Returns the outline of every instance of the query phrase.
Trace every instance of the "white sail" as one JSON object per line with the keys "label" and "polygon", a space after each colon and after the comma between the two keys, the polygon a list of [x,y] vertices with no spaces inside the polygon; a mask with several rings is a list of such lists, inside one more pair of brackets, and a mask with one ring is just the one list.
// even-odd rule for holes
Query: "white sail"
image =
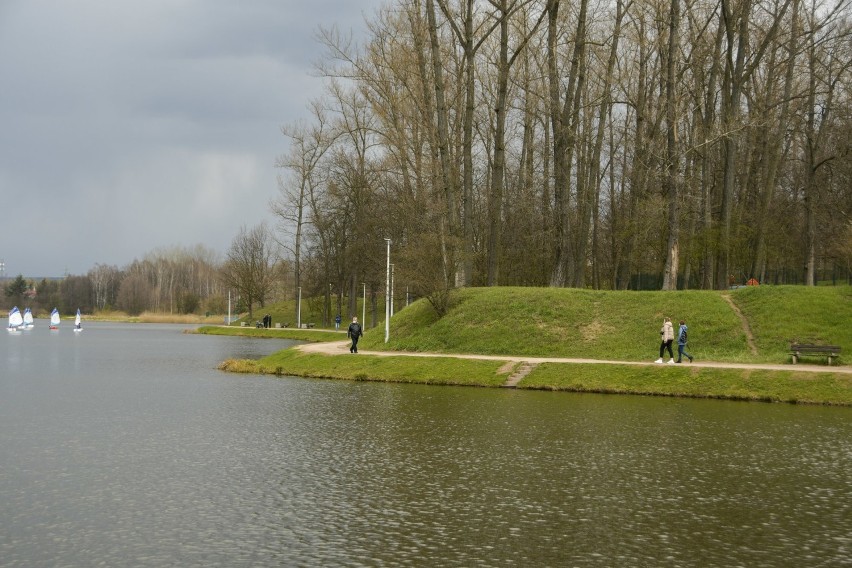
{"label": "white sail", "polygon": [[21,313],[16,305],[9,313],[8,320],[9,321],[8,326],[11,329],[16,329],[23,324],[23,319]]}
{"label": "white sail", "polygon": [[58,311],[55,307],[51,312],[50,321],[50,326],[52,327],[56,327],[59,325],[60,321],[60,316]]}
{"label": "white sail", "polygon": [[32,329],[34,326],[34,322],[32,313],[30,308],[27,306],[23,315],[23,327],[26,329]]}

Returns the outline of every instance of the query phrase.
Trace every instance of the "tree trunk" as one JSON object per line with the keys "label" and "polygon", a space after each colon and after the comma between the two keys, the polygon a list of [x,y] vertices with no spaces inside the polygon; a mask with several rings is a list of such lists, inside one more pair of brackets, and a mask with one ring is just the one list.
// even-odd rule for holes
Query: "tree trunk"
{"label": "tree trunk", "polygon": [[777,126],[767,138],[767,157],[763,184],[756,227],[755,250],[756,254],[751,276],[758,278],[761,283],[765,281],[766,265],[766,227],[769,215],[769,209],[776,184],[778,171],[784,153],[785,139],[789,120],[796,59],[798,52],[799,16],[799,0],[792,0],[791,29],[787,52],[788,61],[786,67],[784,85],[779,116]]}
{"label": "tree trunk", "polygon": [[570,185],[572,162],[581,97],[582,85],[581,65],[585,66],[586,20],[588,0],[581,0],[572,55],[572,61],[563,103],[560,99],[560,80],[557,63],[557,17],[560,0],[550,0],[548,7],[548,71],[549,93],[551,105],[551,124],[553,132],[554,170],[554,195],[557,219],[556,223],[555,262],[554,269],[551,279],[551,286],[567,286],[575,275],[574,260],[575,256],[572,247],[572,219],[570,201]]}
{"label": "tree trunk", "polygon": [[676,67],[676,53],[678,52],[680,11],[679,0],[671,0],[670,7],[669,32],[668,47],[666,61],[666,99],[665,103],[666,111],[667,133],[665,185],[668,195],[668,224],[669,234],[666,261],[664,271],[663,290],[677,290],[677,284],[679,256],[679,234],[680,230],[679,207],[679,184],[677,179],[679,166],[679,159],[676,144],[676,130],[677,126],[676,109],[675,77]]}
{"label": "tree trunk", "polygon": [[491,187],[488,199],[488,241],[487,264],[487,285],[492,286],[498,285],[498,260],[501,253],[501,225],[503,190],[505,171],[505,131],[509,68],[508,47],[509,36],[508,25],[509,16],[506,0],[502,0],[501,10],[499,58],[497,66],[497,98],[495,111],[494,155],[492,164]]}

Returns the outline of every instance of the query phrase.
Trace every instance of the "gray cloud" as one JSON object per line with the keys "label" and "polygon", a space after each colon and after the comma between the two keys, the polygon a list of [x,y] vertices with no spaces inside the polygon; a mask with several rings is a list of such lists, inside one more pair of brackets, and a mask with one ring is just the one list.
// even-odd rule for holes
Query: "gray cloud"
{"label": "gray cloud", "polygon": [[200,243],[224,253],[239,228],[270,219],[267,202],[277,193],[275,158],[287,149],[279,127],[304,115],[307,101],[319,92],[321,82],[309,74],[322,49],[313,39],[317,27],[336,25],[345,30],[364,31],[362,13],[371,13],[382,1],[320,0],[196,0],[182,1],[7,0],[0,4],[0,137],[0,204],[6,221],[0,249],[9,277],[21,273],[29,277],[83,274],[97,263],[124,265],[158,247],[193,246]]}

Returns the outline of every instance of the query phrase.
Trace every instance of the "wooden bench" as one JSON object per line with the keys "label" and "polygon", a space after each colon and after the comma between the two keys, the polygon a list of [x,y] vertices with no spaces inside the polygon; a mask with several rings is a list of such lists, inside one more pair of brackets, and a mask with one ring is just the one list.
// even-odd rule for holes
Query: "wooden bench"
{"label": "wooden bench", "polygon": [[830,366],[833,358],[839,357],[841,349],[839,346],[829,345],[803,344],[791,344],[790,349],[790,353],[792,357],[792,362],[794,365],[803,354],[827,356],[828,360],[828,365]]}

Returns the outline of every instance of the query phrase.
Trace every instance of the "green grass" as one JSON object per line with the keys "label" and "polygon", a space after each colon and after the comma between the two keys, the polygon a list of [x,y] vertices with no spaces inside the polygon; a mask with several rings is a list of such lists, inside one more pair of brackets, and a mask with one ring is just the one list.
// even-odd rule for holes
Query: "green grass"
{"label": "green grass", "polygon": [[[576,357],[636,361],[652,360],[657,358],[663,316],[670,316],[674,322],[685,319],[690,329],[690,348],[698,358],[724,361],[746,361],[750,356],[741,322],[718,292],[688,291],[674,293],[652,292],[621,292],[566,289],[506,287],[459,290],[453,297],[452,306],[445,317],[438,319],[429,305],[421,301],[395,314],[391,323],[391,339],[386,348],[393,350]],[[365,348],[385,348],[383,329],[369,331],[363,339]]]}
{"label": "green grass", "polygon": [[[484,288],[455,290],[448,313],[439,319],[427,301],[418,301],[393,315],[389,344],[384,343],[384,326],[367,329],[360,345],[365,350],[377,350],[554,357],[572,357],[649,363],[658,356],[660,327],[664,316],[686,320],[690,329],[689,351],[700,361],[759,363],[789,363],[788,347],[791,341],[839,344],[848,359],[852,341],[852,287],[758,287],[727,291],[633,292],[538,288]],[[539,365],[519,383],[518,388],[565,390],[852,405],[852,375],[833,372],[806,372],[794,366],[783,371],[654,366],[551,363]],[[229,370],[344,379],[487,386],[503,385],[509,376],[501,361],[480,361],[442,357],[432,358],[304,354],[291,348],[258,361],[229,361],[222,367]],[[346,334],[306,330],[257,330],[253,328],[232,328],[226,332],[310,340],[340,340]],[[725,294],[738,306],[752,331],[758,353],[751,353],[741,319],[725,299]],[[821,363],[824,359],[812,358],[804,362]]]}
{"label": "green grass", "polygon": [[583,365],[564,363],[547,363],[538,366],[518,384],[519,388],[615,393],[622,393],[763,401],[852,405],[852,375],[827,372],[823,373],[799,373],[793,368],[789,371],[755,370],[684,367],[620,365]]}
{"label": "green grass", "polygon": [[[852,346],[852,286],[827,287],[778,286],[774,287],[762,286],[732,291],[731,297],[749,321],[759,351],[766,360],[789,360],[788,350],[790,343],[796,342],[839,345],[848,358]],[[825,360],[818,358],[805,358],[804,362],[816,362]]]}
{"label": "green grass", "polygon": [[[659,331],[664,316],[671,316],[677,331],[677,322],[683,318],[689,327],[689,350],[697,359],[725,362],[789,362],[788,345],[794,340],[838,344],[847,354],[852,347],[852,289],[844,286],[834,288],[776,287],[763,286],[727,292],[711,291],[639,292],[538,288],[486,288],[457,290],[447,314],[439,319],[426,301],[417,302],[393,316],[389,344],[384,344],[384,328],[369,329],[362,340],[366,349],[541,356],[555,356],[634,361],[648,361],[658,357]],[[755,338],[758,354],[751,354],[741,320],[722,295],[728,293],[747,319]]]}
{"label": "green grass", "polygon": [[464,360],[452,358],[417,358],[402,356],[329,355],[305,353],[292,349],[287,349],[256,361],[235,360],[227,361],[220,366],[224,370],[240,372],[251,372],[319,378],[450,385],[485,386],[501,386],[506,380],[507,374],[498,372],[505,363],[498,361]]}
{"label": "green grass", "polygon": [[[538,366],[518,384],[516,388],[563,391],[727,399],[774,402],[843,405],[852,406],[852,375],[829,372],[819,373],[800,372],[792,368],[788,371],[726,369],[715,368],[557,363],[545,363]],[[219,367],[226,371],[362,381],[394,382],[445,385],[496,387],[503,385],[517,364],[506,370],[503,362],[451,358],[447,357],[426,358],[399,356],[329,355],[305,353],[290,348],[258,360],[228,360]]]}

